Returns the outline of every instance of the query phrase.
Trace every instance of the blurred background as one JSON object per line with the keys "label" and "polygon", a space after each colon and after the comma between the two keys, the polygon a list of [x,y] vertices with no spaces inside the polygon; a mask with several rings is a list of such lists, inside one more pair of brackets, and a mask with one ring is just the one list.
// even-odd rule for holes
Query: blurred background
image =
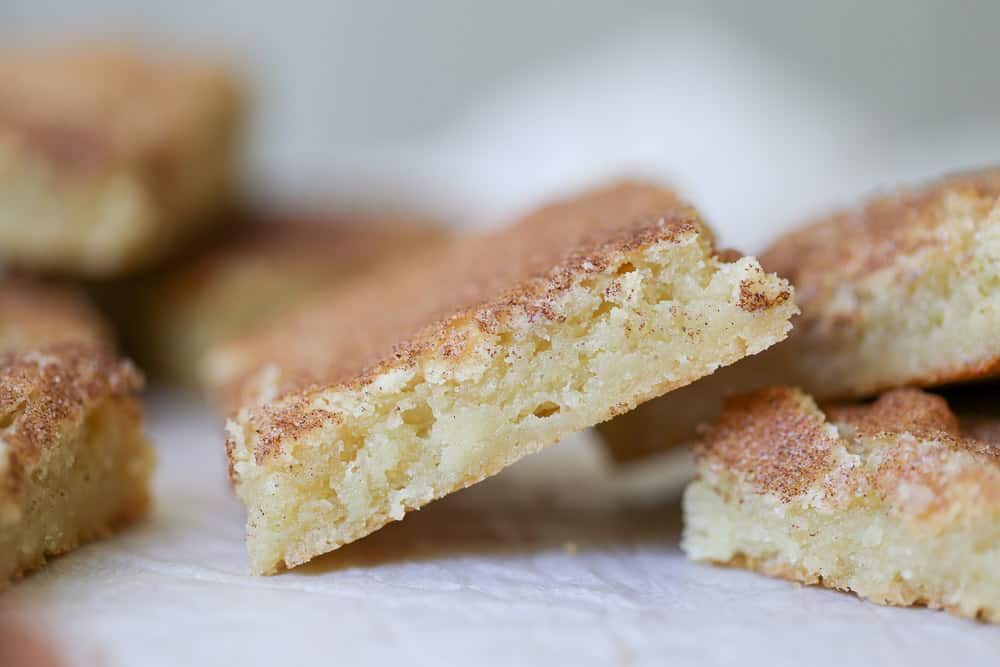
{"label": "blurred background", "polygon": [[490,225],[551,196],[621,175],[647,176],[675,184],[706,213],[726,244],[753,252],[781,229],[876,188],[996,161],[1000,147],[1000,44],[1000,3],[893,0],[826,3],[665,0],[618,2],[607,0],[510,0],[506,2],[346,0],[225,1],[39,0],[0,3],[0,43],[92,35],[123,35],[160,47],[217,53],[238,63],[250,80],[255,98],[249,175],[256,191],[284,197],[321,197],[344,201],[416,203],[450,213],[470,225]]}

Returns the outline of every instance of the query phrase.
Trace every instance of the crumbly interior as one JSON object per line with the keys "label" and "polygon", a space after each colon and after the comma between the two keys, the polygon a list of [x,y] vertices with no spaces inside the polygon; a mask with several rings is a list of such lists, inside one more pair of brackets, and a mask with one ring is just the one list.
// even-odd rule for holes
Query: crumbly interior
{"label": "crumbly interior", "polygon": [[[951,501],[932,517],[927,510],[914,512],[903,508],[908,504],[923,506],[935,496],[928,488],[901,481],[890,489],[859,488],[832,501],[829,492],[831,480],[847,469],[878,470],[892,439],[853,441],[849,450],[839,451],[840,465],[823,482],[787,501],[773,494],[760,492],[732,471],[720,471],[704,465],[699,467],[699,478],[688,486],[684,496],[684,551],[693,560],[735,565],[800,582],[848,591],[880,604],[942,608],[963,616],[1000,622],[1000,582],[995,573],[1000,558],[1000,507],[970,509],[970,505]],[[949,466],[955,470],[969,463],[952,460]],[[981,498],[976,492],[968,497]]]}
{"label": "crumbly interior", "polygon": [[28,267],[100,277],[135,268],[169,251],[178,239],[185,237],[195,227],[212,222],[222,200],[227,196],[232,171],[234,130],[211,126],[181,146],[171,146],[176,164],[168,165],[170,185],[150,185],[151,166],[138,163],[114,163],[78,170],[53,165],[12,135],[0,133],[0,221],[0,246],[6,259]]}
{"label": "crumbly interior", "polygon": [[[47,557],[61,554],[83,543],[107,534],[116,527],[143,514],[148,506],[148,483],[153,463],[153,453],[142,432],[141,408],[134,398],[110,397],[96,405],[81,423],[65,428],[58,442],[46,448],[40,461],[30,469],[28,482],[15,499],[0,505],[0,589],[11,580],[42,565]],[[0,454],[4,446],[0,439]]]}
{"label": "crumbly interior", "polygon": [[789,340],[799,377],[795,378],[806,390],[821,398],[863,397],[891,387],[916,384],[926,386],[971,376],[983,371],[999,357],[995,333],[1000,329],[1000,207],[995,207],[986,220],[970,200],[951,196],[945,203],[948,226],[942,227],[936,240],[940,247],[919,253],[898,266],[887,267],[859,282],[844,282],[817,321],[811,322],[808,306],[802,326]]}
{"label": "crumbly interior", "polygon": [[[470,342],[460,361],[425,354],[412,365],[393,368],[361,388],[340,387],[312,394],[309,408],[328,411],[319,425],[296,438],[283,438],[273,455],[254,458],[262,434],[246,410],[229,425],[231,457],[238,493],[248,507],[247,540],[254,572],[264,574],[301,563],[365,535],[436,498],[472,484],[571,433],[633,408],[636,404],[690,382],[786,336],[794,307],[785,282],[764,273],[750,257],[728,264],[713,257],[707,239],[691,233],[678,241],[657,243],[638,250],[619,253],[606,270],[582,275],[558,297],[549,316],[517,316],[500,331],[487,332],[470,322],[459,324]],[[764,299],[769,307],[747,307],[747,289]]]}

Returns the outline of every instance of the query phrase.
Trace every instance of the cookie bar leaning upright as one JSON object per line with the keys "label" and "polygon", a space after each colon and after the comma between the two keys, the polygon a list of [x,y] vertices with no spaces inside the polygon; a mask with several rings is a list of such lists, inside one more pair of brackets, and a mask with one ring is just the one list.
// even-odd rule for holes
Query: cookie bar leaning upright
{"label": "cookie bar leaning upright", "polygon": [[220,218],[217,214],[230,197],[243,107],[237,85],[227,73],[213,67],[179,59],[159,58],[121,48],[89,47],[42,49],[4,47],[0,52],[0,260],[26,268],[89,277],[108,277],[146,266]]}
{"label": "cookie bar leaning upright", "polygon": [[142,384],[138,371],[115,355],[106,330],[94,311],[74,294],[58,289],[7,280],[0,282],[0,588],[22,574],[42,565],[47,557],[68,551],[144,514],[148,505],[148,485],[153,460],[152,451],[143,434],[141,407],[133,392]]}
{"label": "cookie bar leaning upright", "polygon": [[898,389],[883,395],[874,403],[820,407],[802,391],[778,386],[729,400],[721,420],[695,448],[698,477],[685,491],[683,548],[691,559],[736,565],[796,581],[850,591],[880,604],[940,607],[960,615],[1000,622],[1000,577],[996,566],[1000,558],[1000,444],[997,425],[959,421],[943,398],[914,389]]}
{"label": "cookie bar leaning upright", "polygon": [[347,291],[313,300],[266,332],[218,349],[209,356],[214,378],[244,405],[228,425],[228,450],[235,489],[248,508],[247,540],[254,572],[265,574],[300,564],[372,532],[422,505],[493,475],[511,463],[564,437],[698,378],[748,352],[748,326],[762,307],[770,312],[769,324],[774,336],[784,335],[794,308],[788,283],[764,273],[752,258],[726,262],[714,253],[711,236],[694,210],[666,190],[628,182],[541,209],[507,230],[456,242],[373,277]]}

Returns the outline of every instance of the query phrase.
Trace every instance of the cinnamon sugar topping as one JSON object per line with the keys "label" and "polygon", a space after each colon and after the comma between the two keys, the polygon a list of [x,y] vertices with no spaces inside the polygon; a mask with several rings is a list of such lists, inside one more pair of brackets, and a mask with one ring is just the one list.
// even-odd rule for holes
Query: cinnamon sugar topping
{"label": "cinnamon sugar topping", "polygon": [[824,302],[833,296],[832,291],[841,282],[861,279],[874,272],[899,266],[902,260],[947,242],[947,237],[940,234],[940,228],[949,223],[948,205],[960,202],[983,215],[996,205],[1000,193],[1000,168],[954,175],[944,178],[922,189],[906,190],[874,199],[860,210],[844,212],[796,230],[782,238],[760,257],[765,270],[775,271],[787,278],[796,286],[798,298],[806,314],[819,307],[812,302]]}
{"label": "cinnamon sugar topping", "polygon": [[750,483],[785,500],[801,494],[833,467],[834,461],[831,453],[837,439],[830,433],[823,415],[811,400],[796,390],[783,387],[775,387],[727,400],[725,411],[719,424],[707,430],[703,439],[695,447],[695,456],[699,463],[708,462],[739,473]]}
{"label": "cinnamon sugar topping", "polygon": [[86,411],[98,401],[108,398],[123,397],[142,386],[142,377],[132,364],[117,357],[110,342],[108,330],[92,307],[80,296],[72,291],[11,278],[0,281],[0,446],[0,501],[8,499],[18,492],[29,468],[41,459],[47,447],[53,446],[66,425],[78,422]]}
{"label": "cinnamon sugar topping", "polygon": [[736,473],[761,493],[774,494],[785,503],[814,489],[829,502],[845,502],[874,491],[901,513],[926,520],[933,516],[946,518],[956,505],[970,512],[979,507],[1000,507],[1000,442],[971,437],[1000,433],[1000,429],[985,427],[981,416],[973,430],[962,426],[943,398],[915,389],[900,389],[887,393],[871,404],[833,405],[824,414],[807,395],[795,389],[776,387],[730,400],[719,424],[709,430],[694,450],[699,464]]}
{"label": "cinnamon sugar topping", "polygon": [[[694,210],[669,191],[645,184],[628,182],[591,193],[570,202],[545,207],[509,229],[440,246],[361,281],[348,293],[333,292],[315,297],[273,327],[224,347],[223,356],[237,360],[236,369],[221,390],[229,407],[255,402],[262,367],[276,365],[280,368],[276,396],[339,385],[362,386],[389,367],[409,366],[417,356],[436,349],[456,364],[475,330],[485,333],[501,331],[512,318],[523,316],[540,321],[558,319],[552,307],[560,294],[588,275],[601,272],[626,253],[665,241],[679,242],[710,235]],[[462,323],[474,323],[474,329],[460,327]]]}

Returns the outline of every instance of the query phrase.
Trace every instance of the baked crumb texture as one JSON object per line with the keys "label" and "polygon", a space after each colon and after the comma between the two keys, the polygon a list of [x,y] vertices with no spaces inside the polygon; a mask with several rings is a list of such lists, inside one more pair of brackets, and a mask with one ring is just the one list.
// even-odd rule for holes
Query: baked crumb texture
{"label": "baked crumb texture", "polygon": [[1000,362],[1000,234],[1000,169],[949,176],[925,187],[875,199],[859,210],[840,214],[787,235],[760,257],[763,265],[793,282],[802,314],[788,343],[789,376],[776,381],[799,385],[821,400],[867,397],[898,386],[930,386],[997,375]]}
{"label": "baked crumb texture", "polygon": [[133,351],[145,371],[161,379],[199,389],[205,387],[199,376],[204,352],[234,336],[245,333],[292,308],[310,294],[326,288],[348,288],[353,280],[384,263],[446,239],[445,230],[409,217],[348,215],[325,212],[296,212],[263,212],[250,216],[229,235],[190,260],[157,275],[131,292],[121,305],[123,330],[128,334],[128,350]]}
{"label": "baked crumb texture", "polygon": [[713,371],[786,335],[794,308],[789,284],[763,272],[752,257],[726,262],[714,255],[711,236],[694,211],[666,190],[628,182],[545,208],[510,229],[484,237],[463,240],[333,297],[311,301],[273,330],[216,351],[210,358],[218,384],[235,383],[243,406],[228,425],[228,449],[236,491],[248,508],[247,541],[254,573],[266,574],[297,565],[372,532],[435,499],[482,480],[527,454]]}
{"label": "baked crumb texture", "polygon": [[719,424],[709,429],[695,449],[699,477],[685,490],[683,548],[691,559],[739,566],[800,582],[849,591],[879,604],[926,606],[992,622],[1000,621],[1000,580],[996,566],[1000,559],[1000,448],[995,441],[979,439],[985,432],[980,426],[965,431],[943,398],[914,389],[893,390],[870,404],[838,405],[822,409],[802,391],[778,386],[730,400]]}
{"label": "baked crumb texture", "polygon": [[718,420],[726,396],[777,384],[800,386],[820,400],[864,398],[901,385],[927,387],[996,375],[1000,363],[1000,261],[1000,170],[986,170],[946,177],[919,189],[906,189],[874,199],[858,210],[841,213],[788,234],[759,257],[764,268],[789,279],[796,288],[796,301],[802,311],[788,340],[762,353],[725,368],[662,401],[653,401],[598,428],[614,459],[621,461],[637,460],[694,439],[698,425]]}
{"label": "baked crumb texture", "polygon": [[221,70],[177,60],[157,59],[129,50],[84,47],[52,50],[0,50],[0,253],[7,262],[33,269],[103,278],[139,268],[171,252],[176,246],[219,218],[216,214],[230,197],[242,120],[241,95],[232,77]]}
{"label": "baked crumb texture", "polygon": [[152,451],[143,434],[141,407],[134,394],[142,379],[132,365],[116,358],[95,315],[84,302],[58,290],[5,282],[0,289],[0,391],[0,587],[43,564],[46,559],[106,534],[143,514],[148,506],[148,482],[153,463]]}

